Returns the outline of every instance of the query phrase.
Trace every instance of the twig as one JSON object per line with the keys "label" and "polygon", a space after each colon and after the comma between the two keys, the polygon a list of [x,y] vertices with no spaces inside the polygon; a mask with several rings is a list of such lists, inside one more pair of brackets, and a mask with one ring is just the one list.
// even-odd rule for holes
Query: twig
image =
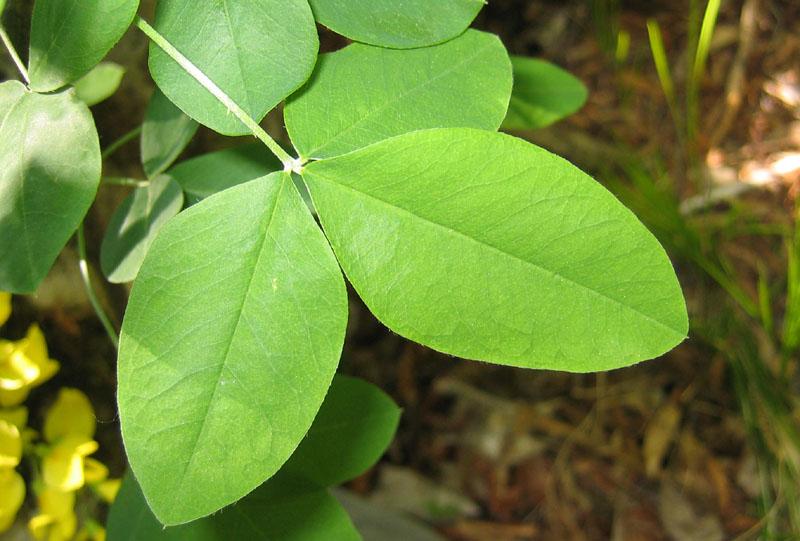
{"label": "twig", "polygon": [[176,62],[190,75],[218,100],[259,139],[273,152],[284,165],[285,170],[290,171],[295,169],[297,165],[296,161],[279,146],[276,141],[263,130],[254,119],[249,116],[243,109],[196,66],[179,51],[163,36],[140,16],[136,14],[134,22],[147,36]]}
{"label": "twig", "polygon": [[79,269],[83,280],[87,290],[87,293],[92,304],[110,339],[117,349],[119,345],[119,339],[116,331],[102,307],[92,285],[89,270],[87,258],[83,223],[82,222],[77,231],[79,258]]}
{"label": "twig", "polygon": [[0,37],[4,44],[21,75],[27,84],[30,85],[30,80],[28,72],[20,58],[4,27],[0,24]]}
{"label": "twig", "polygon": [[102,159],[106,159],[122,146],[140,134],[143,126],[139,125],[110,144],[102,153]]}
{"label": "twig", "polygon": [[124,177],[104,177],[101,179],[101,183],[122,186],[138,188],[150,186],[150,181]]}

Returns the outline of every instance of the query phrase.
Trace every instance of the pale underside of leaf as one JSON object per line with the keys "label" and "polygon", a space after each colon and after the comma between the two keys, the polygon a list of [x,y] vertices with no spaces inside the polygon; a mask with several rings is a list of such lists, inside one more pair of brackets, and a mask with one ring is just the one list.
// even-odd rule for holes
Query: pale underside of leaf
{"label": "pale underside of leaf", "polygon": [[143,168],[148,178],[152,178],[166,170],[180,154],[197,131],[199,125],[186,115],[166,98],[160,90],[156,89],[153,94],[149,103],[143,124],[140,139],[140,152]]}
{"label": "pale underside of leaf", "polygon": [[161,227],[181,210],[183,202],[183,193],[177,182],[167,176],[160,176],[151,180],[148,186],[135,189],[113,214],[101,246],[101,267],[110,282],[119,283],[132,281],[136,276],[149,247]]}

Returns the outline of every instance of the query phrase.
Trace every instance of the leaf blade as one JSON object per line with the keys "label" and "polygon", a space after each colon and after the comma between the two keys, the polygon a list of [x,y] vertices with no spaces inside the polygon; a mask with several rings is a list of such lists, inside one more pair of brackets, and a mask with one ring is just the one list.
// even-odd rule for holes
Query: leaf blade
{"label": "leaf blade", "polygon": [[610,193],[569,163],[541,149],[507,135],[464,129],[441,129],[416,132],[390,139],[344,156],[310,163],[303,173],[327,235],[346,275],[374,314],[395,332],[446,353],[509,365],[583,372],[614,368],[660,355],[685,338],[687,325],[684,300],[670,263],[656,239]]}
{"label": "leaf blade", "polygon": [[334,31],[356,41],[384,47],[401,48],[409,48],[429,46],[446,41],[462,33],[470,24],[485,3],[483,0],[447,0],[435,2],[424,0],[309,0],[317,20]]}
{"label": "leaf blade", "polygon": [[150,245],[164,224],[181,210],[183,203],[183,193],[179,185],[171,177],[162,176],[151,180],[147,187],[138,188],[126,198],[114,212],[101,245],[100,257],[101,267],[108,280],[113,283],[131,282],[136,276]]}
{"label": "leaf blade", "polygon": [[186,525],[164,528],[152,513],[133,475],[128,473],[123,479],[118,495],[109,512],[108,525],[108,538],[122,541],[138,541],[144,539],[171,541],[214,541],[225,538],[256,540],[282,539],[299,541],[336,539],[341,540],[356,540],[360,539],[346,512],[326,490],[311,486],[301,487],[282,486],[272,487],[270,481],[247,496],[236,505],[212,516],[203,518]]}
{"label": "leaf blade", "polygon": [[149,250],[133,288],[121,331],[119,361],[119,407],[123,436],[130,463],[157,517],[166,524],[178,524],[204,516],[238,499],[275,473],[302,439],[322,401],[335,371],[343,340],[347,309],[343,279],[324,238],[294,189],[288,174],[277,173],[222,192],[181,213],[164,227]]}
{"label": "leaf blade", "polygon": [[176,180],[184,190],[187,205],[192,205],[213,194],[242,183],[282,169],[282,164],[260,143],[254,143],[208,153],[176,164],[165,173]]}
{"label": "leaf blade", "polygon": [[[305,81],[312,71],[317,56],[318,40],[313,17],[306,0],[276,0],[266,3],[255,0],[222,1],[202,0],[183,0],[157,3],[154,26],[159,32],[258,123],[270,110]],[[156,45],[151,42],[149,65],[154,80],[168,98],[192,118],[212,129],[226,135],[242,135],[250,133],[249,129],[229,113],[226,108]]]}
{"label": "leaf blade", "polygon": [[143,168],[148,178],[154,177],[166,170],[178,157],[193,137],[199,126],[196,122],[187,116],[171,102],[160,90],[156,87],[148,105],[143,124],[140,139],[140,152]]}
{"label": "leaf blade", "polygon": [[139,0],[91,0],[80,2],[69,0],[38,0],[34,5],[31,27],[29,73],[32,90],[43,92],[55,90],[79,78],[96,65],[122,36],[131,23],[139,5]]}
{"label": "leaf blade", "polygon": [[396,135],[421,129],[441,127],[471,127],[495,131],[499,127],[506,113],[512,86],[511,64],[505,49],[495,35],[469,30],[457,38],[437,46],[407,50],[392,50],[355,43],[337,52],[322,55],[313,76],[303,89],[288,100],[284,113],[287,130],[295,146],[303,158],[325,158],[343,154]]}
{"label": "leaf blade", "polygon": [[514,71],[514,86],[507,114],[502,124],[502,129],[518,130],[527,129],[535,129],[545,127],[577,111],[586,102],[588,91],[581,81],[572,74],[553,64],[542,60],[512,55],[511,60]]}
{"label": "leaf blade", "polygon": [[400,419],[400,410],[389,396],[373,385],[362,380],[341,375],[337,375],[307,435],[280,472],[307,479],[324,487],[331,487],[358,476],[374,464],[385,451],[393,438]]}
{"label": "leaf blade", "polygon": [[100,182],[101,162],[98,137],[91,114],[85,104],[77,99],[73,91],[44,95],[27,91],[21,83],[11,81],[0,84],[0,112],[3,118],[0,127],[0,158],[4,165],[0,173],[0,290],[17,293],[33,293],[44,278],[61,250],[77,228],[93,200]]}
{"label": "leaf blade", "polygon": [[115,93],[118,88],[124,75],[125,71],[124,67],[112,62],[100,62],[85,75],[74,82],[73,85],[78,96],[78,98],[89,106],[92,106],[103,101]]}

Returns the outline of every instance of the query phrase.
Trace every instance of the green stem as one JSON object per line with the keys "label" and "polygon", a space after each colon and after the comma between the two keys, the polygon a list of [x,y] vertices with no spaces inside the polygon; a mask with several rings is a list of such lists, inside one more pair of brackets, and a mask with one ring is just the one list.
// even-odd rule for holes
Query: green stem
{"label": "green stem", "polygon": [[26,84],[30,84],[30,80],[28,72],[16,51],[4,27],[0,24],[0,37],[18,69]]}
{"label": "green stem", "polygon": [[137,136],[141,133],[142,129],[141,124],[110,144],[102,153],[102,159],[106,159],[122,146]]}
{"label": "green stem", "polygon": [[88,264],[83,224],[81,223],[77,231],[79,258],[79,267],[82,278],[86,287],[89,298],[110,339],[117,349],[119,345],[119,339],[116,332],[107,315],[103,309],[97,297],[91,282]]}
{"label": "green stem", "polygon": [[131,178],[121,177],[104,177],[101,179],[101,183],[122,186],[138,188],[145,187],[149,186],[150,182],[149,180],[143,180]]}
{"label": "green stem", "polygon": [[136,15],[134,22],[139,29],[143,32],[200,84],[217,99],[260,140],[273,152],[284,165],[285,170],[292,170],[296,165],[295,160],[280,147],[275,140],[270,137],[243,109],[196,66],[179,51],[163,36],[151,26],[140,16]]}

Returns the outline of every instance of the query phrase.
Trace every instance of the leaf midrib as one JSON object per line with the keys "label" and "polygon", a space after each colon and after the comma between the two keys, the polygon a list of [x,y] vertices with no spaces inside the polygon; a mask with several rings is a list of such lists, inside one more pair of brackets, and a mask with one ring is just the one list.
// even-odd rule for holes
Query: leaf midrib
{"label": "leaf midrib", "polygon": [[503,249],[468,235],[453,227],[441,224],[433,220],[415,213],[408,209],[396,205],[372,194],[367,193],[350,186],[340,183],[316,172],[311,172],[312,178],[316,177],[330,184],[344,188],[385,205],[395,210],[403,212],[417,219],[449,232],[454,233],[470,241],[535,268],[544,273],[563,280],[635,313],[665,329],[676,333],[681,337],[686,336],[684,332],[674,328],[634,307],[627,305],[616,299],[602,292],[549,269],[541,264],[524,259]]}
{"label": "leaf midrib", "polygon": [[[193,462],[197,454],[197,446],[203,434],[208,418],[208,414],[214,401],[219,385],[222,373],[227,363],[231,347],[243,317],[244,307],[247,302],[256,272],[257,265],[254,265],[247,287],[244,292],[234,327],[231,333],[231,338],[228,343],[216,377],[214,388],[206,405],[206,409],[192,446],[190,457],[181,473],[179,486],[175,492],[173,505],[178,508],[180,500],[184,497],[183,489]],[[283,178],[276,194],[258,251],[256,262],[260,259],[268,242],[268,232],[274,219],[282,192],[286,184]]]}

